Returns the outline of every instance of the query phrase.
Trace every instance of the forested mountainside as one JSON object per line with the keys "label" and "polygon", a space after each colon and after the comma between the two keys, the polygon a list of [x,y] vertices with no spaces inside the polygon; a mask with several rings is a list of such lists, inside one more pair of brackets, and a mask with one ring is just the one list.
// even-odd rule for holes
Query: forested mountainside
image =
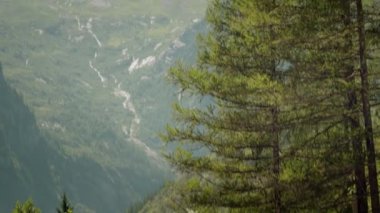
{"label": "forested mountainside", "polygon": [[30,196],[35,196],[38,203],[46,200],[46,203],[52,203],[56,202],[56,195],[48,161],[48,155],[54,156],[54,151],[47,146],[46,142],[41,135],[36,124],[35,118],[16,91],[9,86],[5,80],[0,66],[0,95],[1,99],[0,114],[0,150],[1,154],[0,163],[0,185],[3,190],[0,194],[0,211],[5,212],[9,212],[14,205],[14,202],[19,199],[24,199]]}
{"label": "forested mountainside", "polygon": [[[77,157],[68,156],[51,147],[40,131],[33,114],[25,104],[21,96],[7,84],[1,72],[0,79],[0,97],[2,101],[0,109],[0,140],[1,144],[0,184],[3,193],[0,194],[0,212],[10,212],[17,200],[33,199],[36,205],[46,212],[53,211],[59,202],[59,198],[63,192],[67,193],[79,212],[95,210],[99,212],[122,212],[136,201],[158,189],[163,184],[159,180],[163,178],[163,174],[151,164],[140,163],[146,168],[134,167],[106,167],[85,156]],[[134,152],[144,154],[137,147]]]}
{"label": "forested mountainside", "polygon": [[[71,155],[88,155],[103,163],[121,164],[114,157],[111,161],[107,152],[117,156],[125,156],[121,152],[127,150],[116,146],[108,146],[115,141],[126,141],[145,150],[148,155],[157,156],[156,151],[150,148],[160,146],[156,136],[157,132],[169,120],[171,101],[176,98],[172,86],[169,86],[165,78],[166,69],[176,60],[174,52],[188,45],[179,39],[185,29],[198,22],[203,12],[197,1],[183,5],[175,1],[164,1],[151,5],[149,1],[137,3],[130,1],[113,1],[109,4],[101,5],[93,3],[99,1],[45,1],[39,0],[32,3],[26,3],[22,1],[2,2],[1,15],[10,18],[2,19],[1,26],[2,37],[0,41],[1,47],[0,55],[7,67],[5,74],[11,84],[20,92],[36,114],[37,122],[47,136],[61,139],[63,143],[53,144]],[[97,153],[93,150],[102,150],[102,153]],[[29,12],[18,13],[25,10]]]}
{"label": "forested mountainside", "polygon": [[[10,199],[25,200],[28,196],[45,212],[54,211],[64,191],[74,206],[74,212],[122,212],[126,210],[148,212],[380,212],[379,168],[380,112],[379,92],[380,72],[380,6],[377,0],[314,1],[296,0],[285,1],[249,0],[194,0],[190,1],[174,0],[37,0],[33,1],[5,0],[0,2],[0,58],[5,67],[1,75],[2,95],[1,148],[1,183]],[[66,204],[64,195],[61,206],[65,213],[74,213]],[[10,211],[15,202],[6,198],[5,211]],[[197,50],[194,42],[197,32],[207,31],[199,37]],[[23,207],[17,202],[16,209],[34,205],[28,200]],[[201,21],[207,4],[206,24]],[[177,177],[171,184],[161,185]]]}
{"label": "forested mountainside", "polygon": [[[160,154],[162,145],[158,138],[158,134],[170,119],[171,103],[177,98],[177,89],[169,84],[166,78],[166,70],[178,60],[195,61],[195,35],[205,27],[201,22],[205,8],[205,1],[184,2],[175,0],[152,1],[90,0],[55,1],[45,0],[27,1],[0,1],[0,58],[3,64],[4,83],[12,95],[12,100],[4,99],[9,92],[1,92],[2,126],[4,136],[0,137],[4,153],[1,157],[1,174],[9,174],[0,177],[5,188],[6,194],[0,193],[7,198],[1,200],[0,211],[9,212],[16,201],[31,197],[44,212],[53,211],[62,192],[66,192],[78,212],[121,212],[155,191],[173,176]],[[18,108],[25,109],[23,113]]]}

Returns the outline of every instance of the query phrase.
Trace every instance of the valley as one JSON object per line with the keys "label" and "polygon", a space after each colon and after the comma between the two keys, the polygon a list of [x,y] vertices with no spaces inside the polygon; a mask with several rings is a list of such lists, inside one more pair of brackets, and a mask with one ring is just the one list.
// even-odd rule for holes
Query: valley
{"label": "valley", "polygon": [[[0,2],[0,60],[3,65],[4,78],[20,95],[35,117],[36,124],[49,149],[56,150],[59,159],[48,160],[51,184],[50,193],[56,194],[54,200],[58,200],[60,194],[65,191],[76,205],[88,212],[105,212],[110,209],[114,212],[120,212],[152,193],[173,177],[168,167],[161,156],[162,145],[157,135],[171,119],[171,104],[177,98],[176,89],[167,82],[166,70],[179,59],[185,58],[191,62],[195,60],[195,38],[206,7],[206,1],[198,0],[186,3],[176,0],[144,1],[100,0],[39,0],[31,2],[17,0]],[[45,196],[42,192],[33,194],[38,206],[45,206],[45,212],[57,204],[43,204],[39,196]],[[70,166],[70,174],[64,174],[56,171]],[[86,191],[92,191],[91,196],[86,198]],[[26,199],[29,195],[25,194],[18,199]],[[6,168],[0,168],[1,172],[6,172]],[[97,204],[99,198],[104,201]]]}

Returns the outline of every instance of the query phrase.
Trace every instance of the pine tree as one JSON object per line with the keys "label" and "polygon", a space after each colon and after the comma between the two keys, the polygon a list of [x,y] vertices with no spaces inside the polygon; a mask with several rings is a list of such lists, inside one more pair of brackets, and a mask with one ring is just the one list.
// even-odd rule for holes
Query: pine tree
{"label": "pine tree", "polygon": [[[299,93],[298,108],[307,113],[301,114],[306,121],[300,132],[302,136],[309,129],[308,134],[299,140],[304,148],[298,152],[302,154],[308,153],[309,161],[305,161],[301,168],[307,169],[319,164],[320,168],[308,173],[322,173],[321,178],[312,177],[307,182],[318,187],[310,191],[315,191],[306,199],[313,202],[313,197],[323,197],[321,203],[315,202],[319,208],[344,208],[349,205],[350,198],[349,189],[351,185],[350,177],[355,169],[358,176],[358,189],[365,189],[364,168],[361,151],[361,143],[358,137],[360,131],[357,108],[355,85],[353,78],[352,43],[351,39],[352,27],[348,1],[330,1],[294,1],[290,13],[295,15],[295,21],[287,25],[294,25],[289,27],[291,36],[295,45],[291,48],[292,53],[288,59],[294,68],[292,75],[296,75],[295,82],[296,87],[304,93]],[[363,196],[359,195],[361,201],[358,203],[364,203]],[[356,146],[352,149],[349,144]],[[355,157],[350,157],[352,152]],[[300,110],[296,110],[298,115]],[[326,197],[327,193],[331,195]]]}
{"label": "pine tree", "polygon": [[41,213],[41,210],[34,206],[33,201],[30,199],[29,199],[22,204],[18,200],[15,207],[12,211],[12,213]]}
{"label": "pine tree", "polygon": [[201,155],[197,155],[185,149],[179,149],[168,157],[178,168],[197,175],[189,182],[192,200],[196,203],[206,206],[213,205],[222,207],[242,209],[254,209],[262,211],[273,209],[280,213],[282,207],[281,200],[280,166],[281,162],[280,155],[281,132],[285,131],[286,126],[281,126],[282,113],[280,108],[282,99],[286,94],[283,89],[280,50],[279,45],[275,45],[277,31],[276,26],[278,21],[275,15],[276,1],[239,1],[213,1],[208,12],[208,20],[212,27],[212,32],[202,38],[199,60],[199,66],[194,68],[185,68],[180,65],[171,70],[171,76],[184,90],[207,97],[208,106],[204,108],[194,109],[187,108],[176,105],[176,109],[181,128],[169,127],[164,139],[169,142],[178,141],[184,141],[193,146],[204,145],[204,150]]}
{"label": "pine tree", "polygon": [[[181,142],[182,146],[168,156],[169,160],[182,171],[194,176],[189,182],[188,193],[192,202],[208,207],[220,207],[251,211],[345,211],[351,207],[351,197],[355,196],[356,207],[352,211],[368,212],[364,159],[370,155],[365,156],[363,149],[362,118],[359,111],[365,96],[360,88],[355,70],[365,50],[358,54],[360,35],[355,36],[355,26],[360,26],[355,18],[352,1],[334,1],[330,0],[308,1],[299,0],[285,1],[230,1],[214,0],[208,11],[208,20],[211,26],[211,32],[201,39],[198,66],[189,68],[179,65],[171,69],[170,76],[183,90],[201,98],[203,106],[194,109],[176,104],[177,127],[169,127],[164,139],[169,142]],[[376,178],[376,174],[370,174],[370,181]]]}
{"label": "pine tree", "polygon": [[[357,134],[352,136],[352,142],[354,161],[354,173],[356,204],[356,209],[352,209],[361,212],[368,212],[367,189],[366,185],[365,168],[365,161],[364,163],[365,156],[363,151],[363,147],[361,137]],[[347,116],[347,120],[351,132],[360,132],[360,122],[358,112],[354,113],[358,107],[357,94],[353,86],[350,86],[347,90],[347,110],[352,112],[354,112]],[[344,13],[343,20],[345,27],[351,29],[353,24],[351,20],[352,13],[351,10],[351,1],[342,1],[341,2]],[[354,64],[351,60],[351,63],[348,63],[345,68],[346,71],[345,75],[345,79],[350,85],[355,85],[355,77],[354,79],[355,72],[354,68]],[[353,46],[353,42],[352,38],[351,33],[346,33],[346,48],[344,48],[346,52],[350,52]]]}
{"label": "pine tree", "polygon": [[66,194],[64,193],[62,197],[62,200],[59,208],[57,208],[57,213],[73,213],[73,208],[70,203],[68,199],[67,198]]}
{"label": "pine tree", "polygon": [[[366,38],[368,38],[367,32],[363,27],[374,23],[364,20],[364,13],[366,13],[361,1],[311,1],[307,3],[303,1],[299,1],[299,5],[311,9],[319,5],[324,7],[309,13],[315,18],[310,22],[304,18],[305,22],[310,24],[304,25],[308,34],[305,38],[316,47],[307,47],[303,49],[314,51],[311,64],[314,66],[319,64],[318,56],[325,56],[321,62],[325,66],[315,70],[335,71],[327,78],[332,80],[335,79],[336,85],[340,84],[344,87],[336,87],[339,94],[341,91],[346,93],[346,105],[344,115],[346,122],[349,126],[346,131],[352,143],[353,165],[357,207],[356,211],[361,212],[368,212],[364,162],[365,157],[368,161],[368,178],[371,191],[371,203],[373,212],[378,212],[378,190],[375,153],[371,116],[370,91],[368,76],[367,57],[374,49],[374,45],[370,51],[366,50]],[[366,141],[366,154],[363,153],[362,142],[364,138]],[[317,76],[313,77],[313,81],[318,82],[314,79],[321,79],[321,73],[317,71]],[[360,67],[360,73],[355,72],[354,67]],[[315,36],[319,43],[312,42]],[[361,105],[357,100],[360,94]],[[359,113],[362,107],[362,117]],[[335,27],[329,30],[329,26]],[[300,66],[302,70],[306,66]],[[363,135],[361,129],[365,129]],[[317,29],[313,33],[313,28]],[[343,20],[339,19],[343,16]],[[356,78],[360,75],[360,79]],[[350,188],[350,184],[346,187]],[[355,32],[356,27],[357,35]]]}
{"label": "pine tree", "polygon": [[[335,128],[328,128],[336,131],[338,126],[346,125],[341,138],[337,138],[331,142],[337,144],[341,153],[352,153],[353,159],[347,158],[341,166],[344,168],[348,165],[346,175],[341,172],[341,177],[348,177],[351,169],[354,174],[356,203],[358,212],[368,212],[364,160],[368,159],[369,184],[371,189],[372,211],[377,212],[378,190],[375,153],[371,117],[370,89],[368,77],[366,57],[374,51],[374,42],[371,42],[373,48],[367,52],[365,45],[370,42],[365,41],[369,33],[363,28],[377,24],[368,21],[371,17],[368,12],[364,9],[361,1],[321,1],[292,1],[292,5],[287,5],[290,10],[290,14],[296,15],[293,20],[300,16],[300,21],[294,21],[289,28],[291,32],[289,37],[296,45],[290,49],[301,54],[291,54],[289,60],[293,67],[299,67],[297,73],[298,77],[311,79],[302,87],[302,82],[296,79],[295,85],[320,100],[328,100],[324,103],[336,112],[331,114],[345,119],[341,122],[337,122]],[[351,141],[352,151],[343,148],[348,146],[338,145],[339,140],[344,141]],[[319,85],[329,96],[324,96],[318,93],[317,87],[310,89],[311,84]],[[331,125],[335,120],[327,119],[317,121],[318,128],[323,127],[319,125],[321,121]],[[367,154],[364,156],[362,145],[365,136],[367,143]],[[360,80],[354,67],[361,67]],[[347,185],[341,185],[342,189],[354,187],[346,181]],[[346,108],[337,107],[340,103],[345,103]],[[322,112],[320,103],[317,103],[318,112]],[[379,38],[379,34],[371,37],[375,41]],[[305,99],[305,95],[301,95],[303,102],[310,103]],[[363,116],[359,116],[360,108],[363,108]],[[331,170],[325,177],[333,177]],[[357,102],[360,93],[362,104]],[[338,149],[333,147],[334,154],[336,156]],[[330,180],[326,182],[330,185],[334,182]],[[364,119],[364,128],[360,121]],[[366,12],[367,21],[363,19]],[[356,26],[358,34],[354,35]],[[366,129],[362,135],[361,128]],[[334,84],[326,85],[330,81]],[[327,157],[324,161],[328,163]],[[361,81],[361,85],[356,83]],[[336,95],[338,99],[333,98]]]}
{"label": "pine tree", "polygon": [[365,136],[367,152],[367,160],[369,181],[372,212],[380,212],[379,188],[378,182],[375,147],[373,133],[371,109],[369,98],[369,84],[368,75],[367,56],[366,41],[365,22],[364,17],[363,4],[361,0],[356,0],[357,22],[358,39],[359,47],[358,56],[359,54],[360,70],[361,92],[362,106],[362,110],[364,121]]}

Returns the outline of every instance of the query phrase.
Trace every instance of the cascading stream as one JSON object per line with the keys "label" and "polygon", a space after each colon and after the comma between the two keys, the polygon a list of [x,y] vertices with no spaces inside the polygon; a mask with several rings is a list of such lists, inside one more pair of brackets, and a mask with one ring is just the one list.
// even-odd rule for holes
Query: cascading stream
{"label": "cascading stream", "polygon": [[[97,44],[99,49],[103,48],[102,47],[102,44],[95,33],[92,30],[92,23],[93,19],[90,17],[86,25],[82,25],[78,16],[75,17],[75,18],[77,22],[79,32],[80,31],[87,30],[87,31],[95,40]],[[97,75],[104,87],[106,86],[105,83],[107,80],[101,73],[94,65],[95,60],[97,59],[98,53],[99,52],[95,51],[94,56],[92,60],[89,60],[89,66]]]}
{"label": "cascading stream", "polygon": [[159,155],[139,139],[138,140],[137,134],[140,123],[140,119],[138,115],[135,107],[132,101],[131,102],[131,97],[130,93],[126,91],[121,89],[121,83],[119,83],[117,87],[114,91],[114,95],[117,97],[121,97],[124,98],[123,107],[125,109],[132,113],[134,118],[133,119],[130,126],[129,131],[127,127],[128,126],[123,126],[122,129],[125,135],[129,137],[130,141],[131,141],[136,145],[144,149],[145,153],[150,157],[154,158],[156,160],[160,160],[160,159]]}
{"label": "cascading stream", "polygon": [[[126,91],[121,89],[121,82],[114,90],[113,94],[117,97],[125,98],[122,104],[123,108],[127,110],[133,114],[133,118],[129,129],[124,125],[122,126],[122,130],[125,135],[129,137],[130,141],[145,151],[146,155],[156,160],[161,160],[160,156],[153,150],[139,139],[137,136],[137,134],[141,121],[134,105],[131,99],[130,93]],[[90,18],[85,26],[81,24],[80,20],[78,16],[75,17],[78,27],[79,32],[80,31],[86,30],[95,40],[97,44],[99,51],[103,47],[102,43],[98,38],[96,34],[92,30],[92,23],[94,19]],[[105,82],[108,80],[101,73],[94,65],[94,63],[98,57],[98,53],[99,52],[95,51],[93,59],[89,60],[89,67],[96,73],[104,87],[106,87]],[[155,57],[149,57],[141,62],[141,68],[142,67],[148,64],[152,65],[155,61]],[[113,76],[116,85],[119,81]]]}

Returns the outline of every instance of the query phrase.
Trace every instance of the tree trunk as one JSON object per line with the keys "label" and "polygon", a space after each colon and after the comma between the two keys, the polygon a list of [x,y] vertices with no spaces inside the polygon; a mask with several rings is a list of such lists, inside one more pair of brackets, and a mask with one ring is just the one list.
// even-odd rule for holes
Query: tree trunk
{"label": "tree trunk", "polygon": [[[281,164],[280,155],[279,133],[278,122],[278,116],[279,110],[278,106],[274,106],[271,110],[272,116],[272,130],[273,136],[272,147],[272,151],[273,163],[272,168],[274,184],[274,207],[275,213],[281,213],[282,208],[281,197],[281,192],[279,178],[280,180],[280,162]],[[277,67],[276,60],[272,61],[271,74],[272,80],[277,80],[276,65]],[[271,25],[271,36],[274,41],[275,35],[275,31],[274,33],[273,29]],[[276,0],[272,0],[272,9],[277,7],[276,6]]]}
{"label": "tree trunk", "polygon": [[280,213],[281,211],[281,193],[279,181],[280,171],[280,149],[279,142],[278,121],[278,111],[277,107],[273,107],[271,111],[272,111],[272,120],[273,118],[272,128],[273,138],[272,147],[273,163],[272,168],[274,183],[274,201],[275,213]]}
{"label": "tree trunk", "polygon": [[[351,140],[352,140],[353,151],[354,161],[355,186],[356,204],[356,209],[353,209],[353,212],[363,213],[368,212],[367,193],[365,173],[364,157],[363,148],[360,137],[358,135],[354,135]],[[353,110],[357,104],[357,100],[355,92],[351,90],[347,92],[348,101],[349,101],[347,108],[349,111]],[[350,126],[351,131],[359,131],[360,127],[359,119],[356,114],[352,116],[348,117],[348,122]]]}
{"label": "tree trunk", "polygon": [[378,188],[377,171],[376,164],[375,147],[373,135],[372,123],[371,110],[369,100],[369,92],[368,71],[366,57],[366,45],[364,23],[363,5],[361,0],[356,0],[357,12],[357,27],[359,39],[359,47],[360,67],[361,85],[362,107],[364,120],[365,130],[365,136],[367,152],[367,158],[369,181],[370,191],[372,212],[376,213],[380,213],[379,195]]}
{"label": "tree trunk", "polygon": [[[356,133],[350,139],[353,147],[354,167],[355,194],[355,200],[356,204],[353,208],[353,212],[362,213],[368,212],[367,191],[365,172],[365,161],[364,157],[362,141],[358,134],[360,130],[360,121],[357,111],[356,113],[357,103],[357,95],[354,89],[348,89],[347,93],[347,104],[346,109],[350,112],[354,114],[347,116],[346,121],[349,127],[349,131]],[[351,7],[350,9],[351,0],[341,0],[342,5],[344,9],[344,24],[346,28],[350,28],[352,26],[351,17]],[[348,83],[353,84],[355,79],[354,76],[354,67],[349,63],[346,68],[346,72],[344,77]],[[349,33],[346,37],[346,46],[345,50],[349,52],[352,47],[352,38]]]}

